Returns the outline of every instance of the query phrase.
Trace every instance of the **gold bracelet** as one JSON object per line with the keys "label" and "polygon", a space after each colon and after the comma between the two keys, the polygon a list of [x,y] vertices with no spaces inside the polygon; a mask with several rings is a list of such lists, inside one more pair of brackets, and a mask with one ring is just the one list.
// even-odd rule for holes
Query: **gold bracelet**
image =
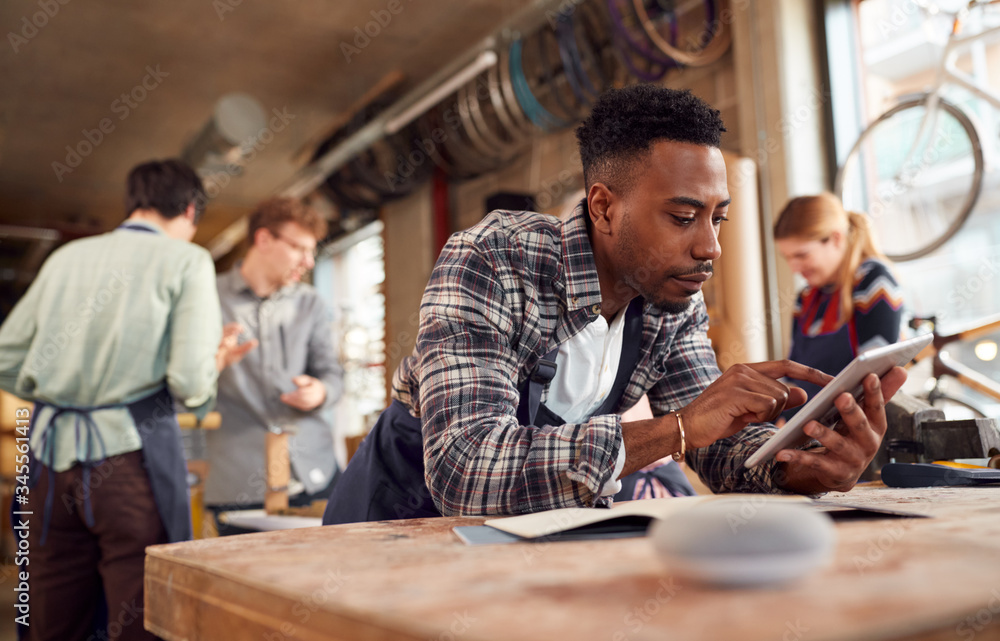
{"label": "gold bracelet", "polygon": [[679,412],[674,412],[677,421],[680,439],[680,450],[672,455],[673,459],[678,462],[685,462],[686,446],[686,440],[684,427],[681,416]]}

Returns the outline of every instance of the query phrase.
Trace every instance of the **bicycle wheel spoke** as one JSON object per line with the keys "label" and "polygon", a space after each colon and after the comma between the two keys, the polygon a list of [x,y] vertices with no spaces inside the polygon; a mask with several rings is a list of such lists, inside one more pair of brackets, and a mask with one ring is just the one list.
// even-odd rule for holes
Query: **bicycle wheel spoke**
{"label": "bicycle wheel spoke", "polygon": [[942,100],[934,114],[928,114],[922,97],[902,103],[882,116],[862,134],[838,175],[838,192],[848,209],[868,213],[886,253],[893,260],[907,260],[926,255],[949,239],[967,218],[978,196],[981,185],[983,160],[977,134],[967,116],[957,107]]}

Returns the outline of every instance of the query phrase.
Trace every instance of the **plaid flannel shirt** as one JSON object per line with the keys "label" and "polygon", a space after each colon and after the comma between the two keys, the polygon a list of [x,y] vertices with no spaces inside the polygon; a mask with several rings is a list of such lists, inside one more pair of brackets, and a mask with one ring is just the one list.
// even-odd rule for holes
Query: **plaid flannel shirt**
{"label": "plaid flannel shirt", "polygon": [[[520,425],[516,416],[520,387],[546,353],[573,336],[600,314],[601,292],[586,224],[586,201],[582,201],[566,220],[529,212],[494,211],[473,227],[452,236],[439,257],[421,302],[419,331],[414,352],[402,362],[393,379],[393,393],[422,423],[426,483],[438,509],[445,515],[517,514],[564,507],[606,505],[612,500],[597,494],[613,472],[622,440],[621,414],[647,393],[654,416],[686,406],[721,374],[707,336],[708,316],[700,294],[686,312],[672,315],[647,304],[644,310],[642,342],[637,365],[614,413],[594,416],[584,423],[549,426]],[[700,449],[687,451],[686,460],[714,492],[779,492],[772,481],[774,462],[745,470],[742,462],[775,431],[771,425],[751,425],[737,434]]]}

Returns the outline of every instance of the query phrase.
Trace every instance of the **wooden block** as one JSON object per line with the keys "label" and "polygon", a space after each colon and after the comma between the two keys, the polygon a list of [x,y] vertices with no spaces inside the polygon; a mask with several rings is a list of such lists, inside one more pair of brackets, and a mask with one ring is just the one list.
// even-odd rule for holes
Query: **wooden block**
{"label": "wooden block", "polygon": [[[0,527],[0,557],[12,561],[15,557],[17,547],[17,543],[13,533],[12,524],[9,518],[4,518]],[[8,481],[0,482],[0,509],[5,514],[10,514],[11,506],[15,492],[15,485]]]}
{"label": "wooden block", "polygon": [[275,513],[282,516],[297,516],[302,517],[323,518],[327,504],[327,500],[316,500],[306,506],[293,506],[285,509],[281,509]]}
{"label": "wooden block", "polygon": [[269,431],[266,438],[267,491],[265,497],[265,511],[269,513],[288,508],[288,487],[290,480],[290,465],[288,449],[288,433],[276,433]]}
{"label": "wooden block", "polygon": [[5,391],[0,390],[0,430],[5,431],[13,431],[17,426],[17,410],[23,408],[28,410],[29,414],[33,411],[33,403],[28,401],[23,400]]}
{"label": "wooden block", "polygon": [[280,491],[273,491],[269,489],[265,495],[264,507],[267,514],[278,514],[289,508],[288,490]]}
{"label": "wooden block", "polygon": [[193,413],[181,413],[177,414],[178,423],[181,429],[218,429],[221,424],[221,414],[217,412],[210,412],[199,422]]}
{"label": "wooden block", "polygon": [[0,433],[0,477],[7,479],[13,479],[16,475],[16,439],[18,435],[14,432],[4,431]]}

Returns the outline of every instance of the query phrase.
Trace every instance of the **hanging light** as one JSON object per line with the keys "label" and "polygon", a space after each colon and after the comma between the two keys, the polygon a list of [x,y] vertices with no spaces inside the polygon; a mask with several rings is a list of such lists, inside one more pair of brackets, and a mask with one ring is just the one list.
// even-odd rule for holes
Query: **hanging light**
{"label": "hanging light", "polygon": [[230,176],[239,175],[260,133],[267,129],[267,118],[263,108],[255,98],[243,93],[232,93],[222,96],[216,103],[212,115],[186,147],[180,156],[206,180],[212,180],[213,176],[224,173]]}

